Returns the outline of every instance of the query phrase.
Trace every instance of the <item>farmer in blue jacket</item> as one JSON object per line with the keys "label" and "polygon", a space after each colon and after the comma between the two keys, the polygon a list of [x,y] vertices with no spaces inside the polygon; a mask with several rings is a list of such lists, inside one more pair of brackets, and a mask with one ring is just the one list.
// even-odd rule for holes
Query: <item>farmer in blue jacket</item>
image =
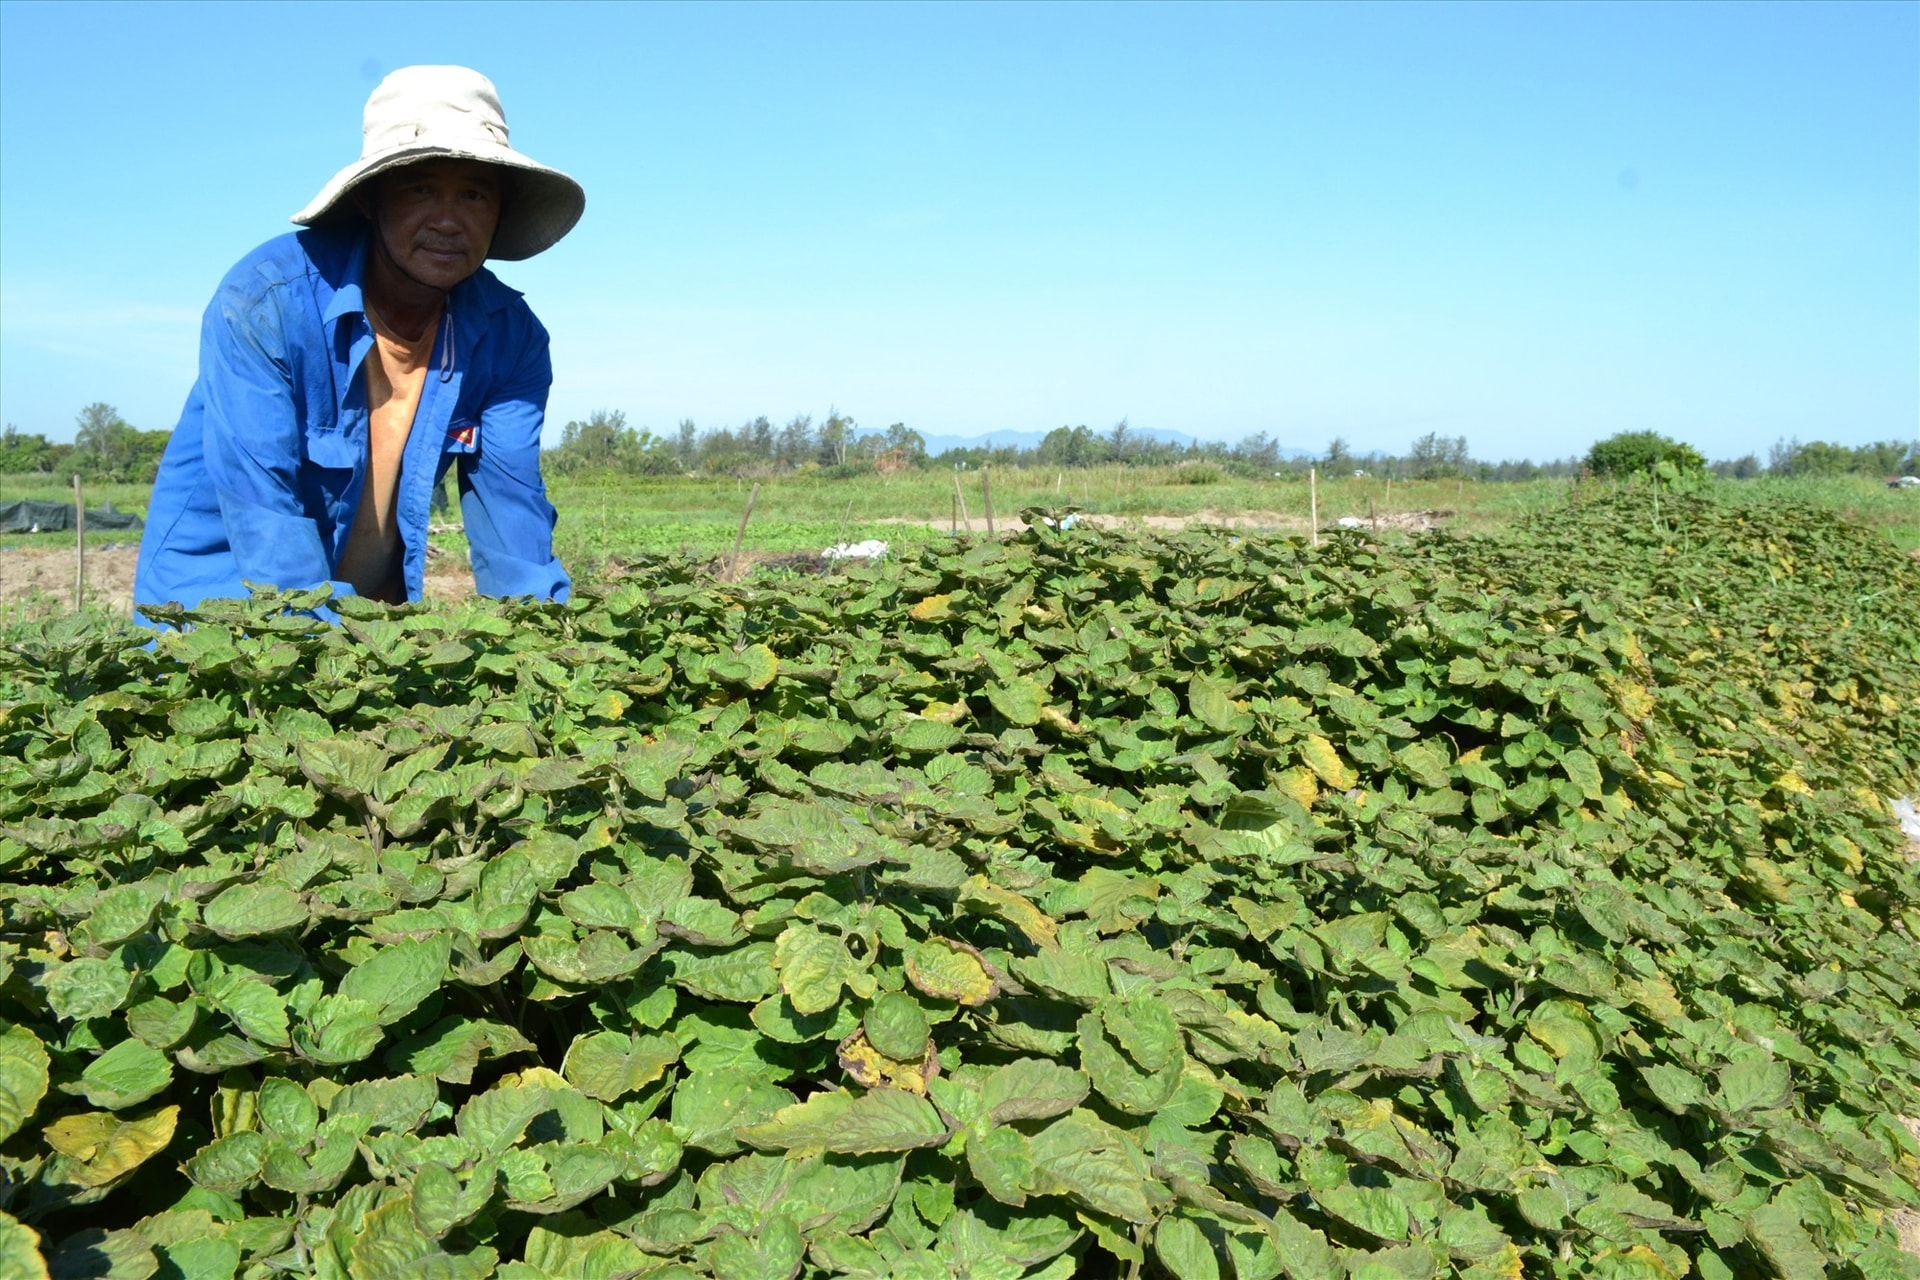
{"label": "farmer in blue jacket", "polygon": [[335,591],[396,603],[421,597],[431,497],[447,469],[455,468],[476,586],[483,594],[564,599],[571,583],[551,550],[555,517],[539,471],[539,446],[551,375],[548,335],[521,297],[482,266],[485,259],[527,259],[557,242],[580,218],[585,196],[578,182],[513,150],[492,82],[466,68],[419,66],[393,72],[365,106],[363,153],[292,220],[307,228],[261,245],[227,274],[203,318],[199,375],[165,453],[153,493],[134,586],[136,604],[245,596],[248,583],[294,590],[331,582]]}

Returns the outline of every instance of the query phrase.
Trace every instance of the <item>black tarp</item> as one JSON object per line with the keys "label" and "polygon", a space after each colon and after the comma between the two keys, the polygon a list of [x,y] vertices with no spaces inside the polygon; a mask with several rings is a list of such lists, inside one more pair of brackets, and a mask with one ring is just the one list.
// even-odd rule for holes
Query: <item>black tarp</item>
{"label": "black tarp", "polygon": [[[71,531],[75,528],[75,512],[72,504],[40,501],[17,501],[0,504],[0,533],[19,533]],[[88,529],[117,530],[138,530],[144,526],[140,516],[118,511],[110,501],[98,509],[87,509],[85,516]]]}

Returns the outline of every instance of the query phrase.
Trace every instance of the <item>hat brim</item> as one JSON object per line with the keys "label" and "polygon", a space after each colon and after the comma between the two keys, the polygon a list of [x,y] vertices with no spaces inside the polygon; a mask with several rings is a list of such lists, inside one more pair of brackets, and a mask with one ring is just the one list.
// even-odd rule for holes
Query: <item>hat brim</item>
{"label": "hat brim", "polygon": [[294,223],[313,227],[355,214],[350,197],[362,184],[386,172],[426,160],[441,159],[472,160],[511,171],[512,198],[506,202],[488,254],[490,260],[524,260],[544,251],[565,236],[583,215],[585,200],[584,190],[575,179],[507,147],[461,147],[437,143],[404,147],[366,156],[336,174],[307,206],[290,218]]}

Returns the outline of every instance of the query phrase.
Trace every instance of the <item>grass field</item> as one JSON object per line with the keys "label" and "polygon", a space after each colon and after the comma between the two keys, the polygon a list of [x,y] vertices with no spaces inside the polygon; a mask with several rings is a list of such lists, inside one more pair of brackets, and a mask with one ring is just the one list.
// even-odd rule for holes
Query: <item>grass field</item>
{"label": "grass field", "polygon": [[[1309,514],[1309,487],[1303,479],[1241,480],[1207,468],[1110,466],[1073,470],[1013,468],[957,474],[968,521],[975,533],[984,531],[989,483],[994,515],[1004,523],[1029,506],[1067,507],[1118,518],[1251,516],[1262,525],[1305,532]],[[729,551],[754,483],[729,477],[618,477],[555,478],[549,489],[561,516],[555,539],[563,561],[584,567],[615,557],[682,552],[706,558]],[[960,514],[953,471],[929,470],[845,480],[799,475],[762,480],[742,548],[761,555],[814,551],[843,540],[919,541],[945,536]],[[1501,484],[1453,480],[1409,481],[1343,475],[1319,483],[1320,521],[1421,511],[1447,512],[1446,526],[1464,532],[1495,531],[1522,516],[1578,501],[1583,491],[1564,479]],[[1920,492],[1889,490],[1869,476],[1713,481],[1716,492],[1742,500],[1795,499],[1827,509],[1882,533],[1903,550],[1920,549]],[[0,475],[0,502],[23,498],[65,502],[71,489],[50,479]],[[121,509],[145,513],[148,485],[95,485],[86,491],[89,506],[110,500]],[[0,536],[0,547],[49,546],[72,541],[69,534]],[[90,533],[89,546],[130,541],[126,533]],[[1588,482],[1584,494],[1612,491],[1610,482]],[[462,550],[458,535],[441,535],[449,549]]]}

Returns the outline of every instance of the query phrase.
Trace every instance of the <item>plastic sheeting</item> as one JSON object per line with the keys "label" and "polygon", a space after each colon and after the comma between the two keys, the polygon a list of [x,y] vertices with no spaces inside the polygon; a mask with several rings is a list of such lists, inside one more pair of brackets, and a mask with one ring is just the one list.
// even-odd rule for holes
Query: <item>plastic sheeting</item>
{"label": "plastic sheeting", "polygon": [[[29,533],[75,530],[75,511],[72,504],[40,501],[17,501],[0,504],[0,533]],[[143,520],[137,515],[121,512],[110,501],[97,509],[88,509],[84,515],[89,529],[118,530],[137,530],[143,527]]]}

